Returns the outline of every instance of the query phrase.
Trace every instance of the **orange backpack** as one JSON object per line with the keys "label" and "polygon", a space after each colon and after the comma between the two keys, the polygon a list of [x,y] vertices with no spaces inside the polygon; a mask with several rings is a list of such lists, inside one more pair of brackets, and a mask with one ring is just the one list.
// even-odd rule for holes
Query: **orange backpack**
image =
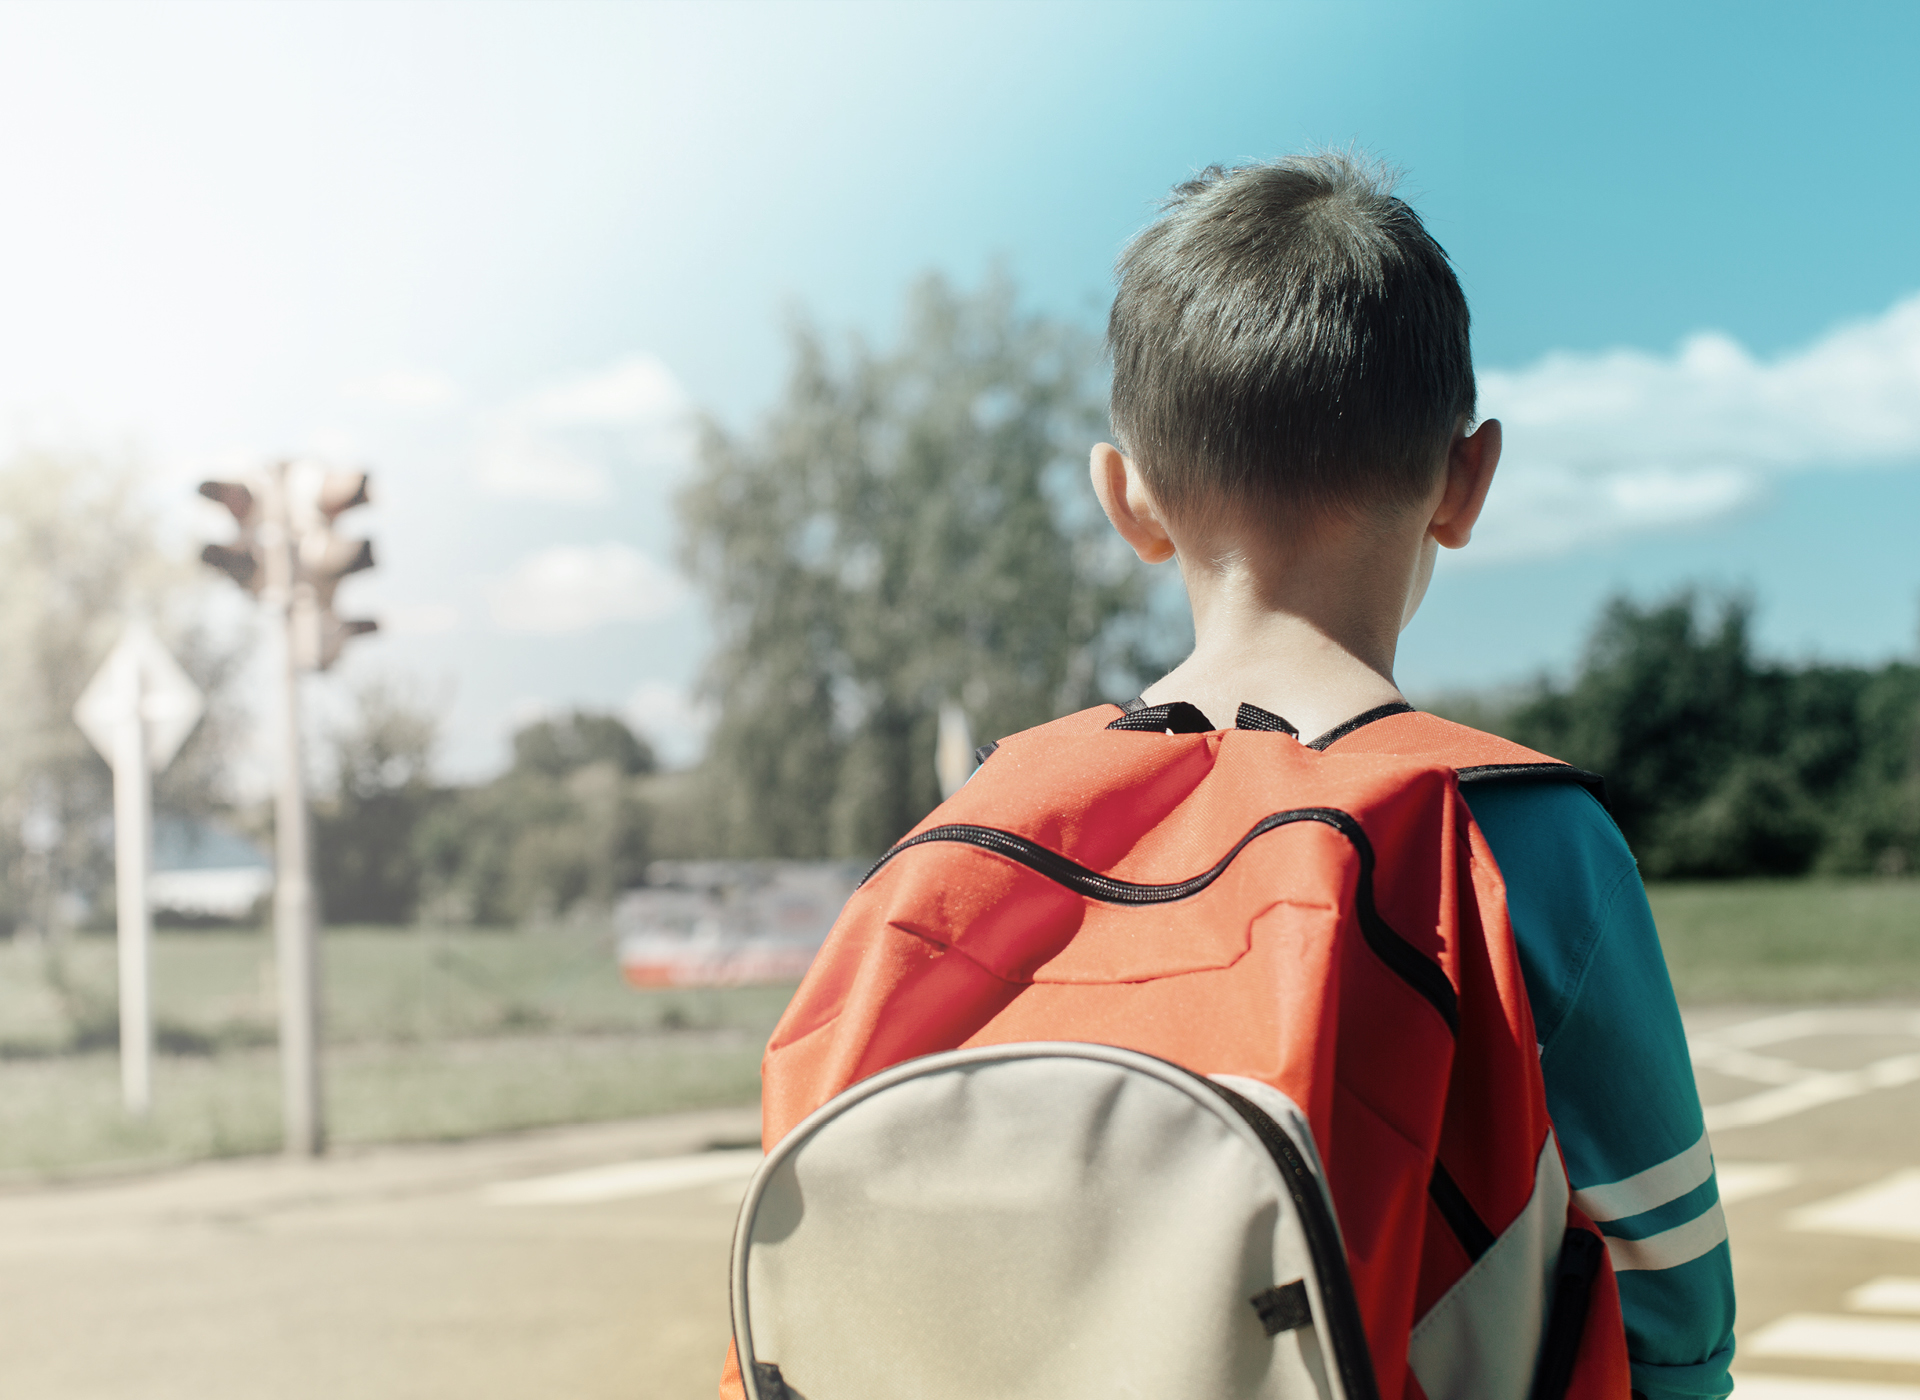
{"label": "orange backpack", "polygon": [[[1380,1395],[1442,1400],[1625,1400],[1630,1382],[1617,1294],[1599,1232],[1574,1207],[1546,1108],[1533,1026],[1496,865],[1459,792],[1460,781],[1598,781],[1516,745],[1396,705],[1373,711],[1308,747],[1247,710],[1240,729],[1177,733],[1175,706],[1119,716],[1105,705],[1003,740],[973,779],[882,858],[846,907],[771,1038],[763,1066],[764,1141],[770,1147],[850,1085],[923,1054],[1017,1042],[1074,1040],[1146,1053],[1203,1075],[1237,1075],[1275,1088],[1303,1110],[1324,1162]],[[731,1357],[722,1394],[742,1392]]]}

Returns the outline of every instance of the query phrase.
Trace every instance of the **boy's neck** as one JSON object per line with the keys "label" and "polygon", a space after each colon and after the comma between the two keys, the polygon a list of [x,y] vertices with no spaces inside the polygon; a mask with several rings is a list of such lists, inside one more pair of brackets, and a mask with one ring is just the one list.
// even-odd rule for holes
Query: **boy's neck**
{"label": "boy's neck", "polygon": [[1196,644],[1190,657],[1143,693],[1151,704],[1183,699],[1197,706],[1219,727],[1232,727],[1240,703],[1250,703],[1287,719],[1309,740],[1368,710],[1403,698],[1392,677],[1398,634],[1429,555],[1420,531],[1373,531],[1362,546],[1354,526],[1325,527],[1280,549],[1263,540],[1211,541],[1214,557],[1198,561],[1185,549],[1178,555],[1194,616]]}

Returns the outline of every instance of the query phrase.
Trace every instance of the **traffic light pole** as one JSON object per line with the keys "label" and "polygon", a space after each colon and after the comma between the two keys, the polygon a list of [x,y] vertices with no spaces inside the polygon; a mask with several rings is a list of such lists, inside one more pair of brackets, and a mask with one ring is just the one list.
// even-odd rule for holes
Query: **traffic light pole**
{"label": "traffic light pole", "polygon": [[318,1156],[325,1148],[320,1035],[320,979],[318,910],[313,883],[300,709],[301,674],[330,668],[347,640],[378,629],[371,619],[342,619],[333,612],[334,590],[342,578],[375,565],[371,541],[336,536],[333,525],[340,514],[369,502],[366,472],[325,470],[283,462],[251,482],[203,481],[199,493],[228,509],[240,529],[234,544],[208,544],[200,557],[261,600],[276,634],[278,671],[275,684],[277,717],[275,940],[278,971],[285,1151],[294,1156]]}
{"label": "traffic light pole", "polygon": [[268,603],[278,634],[278,765],[275,822],[276,845],[275,940],[278,971],[285,1152],[295,1156],[318,1156],[325,1146],[319,1036],[320,1026],[318,934],[311,870],[308,809],[300,723],[300,669],[294,632],[298,578],[295,555],[297,539],[288,519],[287,481],[281,468],[267,523]]}

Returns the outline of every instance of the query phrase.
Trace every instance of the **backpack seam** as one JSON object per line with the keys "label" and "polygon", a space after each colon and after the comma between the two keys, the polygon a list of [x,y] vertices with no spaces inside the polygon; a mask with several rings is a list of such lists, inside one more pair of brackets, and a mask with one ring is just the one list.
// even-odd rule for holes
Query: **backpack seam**
{"label": "backpack seam", "polygon": [[1542,1062],[1553,1048],[1584,994],[1585,985],[1596,959],[1600,946],[1610,929],[1611,913],[1629,877],[1637,874],[1637,866],[1630,862],[1619,872],[1598,901],[1595,916],[1588,921],[1586,932],[1592,935],[1585,940],[1585,947],[1563,1011],[1556,1024],[1551,1039],[1540,1046]]}

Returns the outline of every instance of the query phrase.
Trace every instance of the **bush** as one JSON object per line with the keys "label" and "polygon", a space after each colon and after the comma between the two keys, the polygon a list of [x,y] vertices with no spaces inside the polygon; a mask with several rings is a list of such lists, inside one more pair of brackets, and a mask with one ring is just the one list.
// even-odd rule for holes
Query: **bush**
{"label": "bush", "polygon": [[651,750],[616,717],[577,711],[561,719],[542,721],[515,734],[515,766],[491,783],[445,795],[422,819],[410,850],[422,874],[425,912],[437,920],[484,925],[517,925],[552,920],[579,909],[607,912],[620,890],[643,882],[654,818],[645,785],[656,764]]}
{"label": "bush", "polygon": [[1571,685],[1540,684],[1518,703],[1476,716],[1489,729],[1607,777],[1610,808],[1647,874],[1664,878],[1802,874],[1814,868],[1833,873],[1899,873],[1920,869],[1920,667],[1895,661],[1877,669],[1816,665],[1793,668],[1758,661],[1751,652],[1751,603],[1739,596],[1710,600],[1688,589],[1648,607],[1620,597],[1607,604]]}

